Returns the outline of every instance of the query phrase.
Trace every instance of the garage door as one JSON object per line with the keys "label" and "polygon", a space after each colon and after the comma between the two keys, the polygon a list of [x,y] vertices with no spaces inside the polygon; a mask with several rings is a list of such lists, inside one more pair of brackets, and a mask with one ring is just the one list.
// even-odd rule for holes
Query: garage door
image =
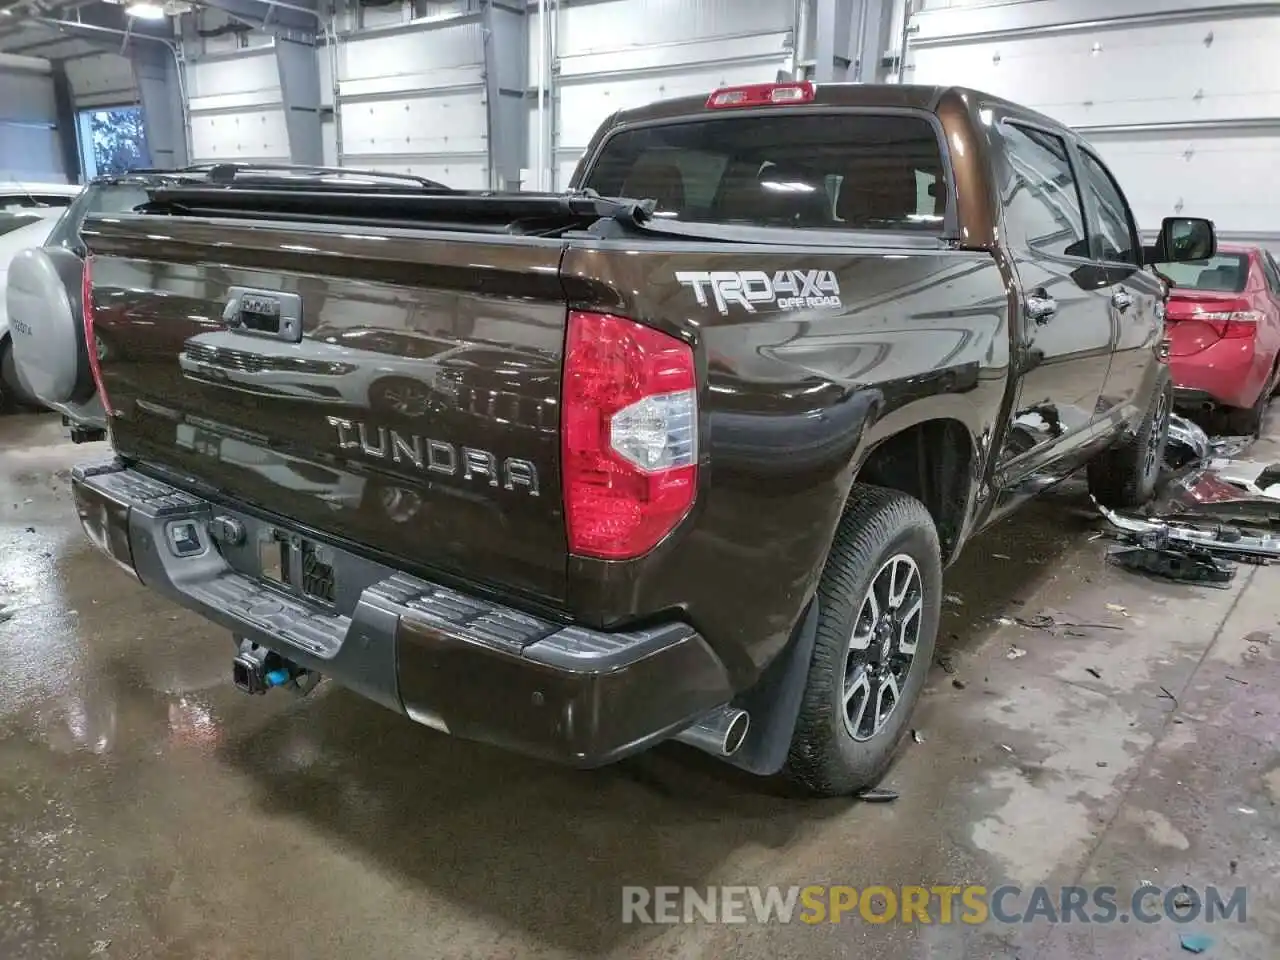
{"label": "garage door", "polygon": [[1280,192],[1270,188],[1280,163],[1280,73],[1275,64],[1280,45],[1280,14],[1261,15],[1265,5],[1200,4],[1194,9],[1175,2],[1126,4],[1124,18],[1109,4],[1064,0],[989,6],[928,7],[912,19],[908,77],[912,82],[971,86],[1028,105],[1079,129],[1094,143],[1122,183],[1144,228],[1157,227],[1162,217],[1178,213],[1212,217],[1227,234],[1280,233]]}

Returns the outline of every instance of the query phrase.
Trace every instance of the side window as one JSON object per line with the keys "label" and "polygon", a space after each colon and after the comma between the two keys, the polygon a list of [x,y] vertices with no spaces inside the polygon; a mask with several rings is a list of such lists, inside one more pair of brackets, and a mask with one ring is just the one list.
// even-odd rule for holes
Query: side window
{"label": "side window", "polygon": [[1097,215],[1095,234],[1091,237],[1094,256],[1104,261],[1139,265],[1140,242],[1137,230],[1122,194],[1114,180],[1099,160],[1087,151],[1081,150],[1082,178]]}
{"label": "side window", "polygon": [[1273,295],[1280,296],[1280,267],[1269,252],[1264,251],[1264,273],[1266,277],[1268,288]]}
{"label": "side window", "polygon": [[1079,191],[1069,160],[1065,142],[1061,137],[1033,128],[1007,122],[997,127],[1004,144],[1009,168],[1001,192],[1006,222],[1013,240],[1034,253],[1053,256],[1089,256]]}

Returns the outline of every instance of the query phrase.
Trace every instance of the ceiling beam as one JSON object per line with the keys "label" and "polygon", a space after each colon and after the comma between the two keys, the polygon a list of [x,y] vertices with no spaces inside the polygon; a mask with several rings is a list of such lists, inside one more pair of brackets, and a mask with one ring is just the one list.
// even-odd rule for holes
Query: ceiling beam
{"label": "ceiling beam", "polygon": [[322,17],[314,0],[282,0],[276,3],[269,0],[201,0],[200,6],[220,11],[235,19],[276,36],[305,43],[314,42],[316,35],[322,32]]}
{"label": "ceiling beam", "polygon": [[29,41],[16,46],[7,46],[2,49],[4,53],[33,55],[28,52],[36,50],[41,48],[69,42],[70,38],[55,30],[51,34],[41,39]]}
{"label": "ceiling beam", "polygon": [[69,60],[79,59],[88,56],[101,56],[105,52],[102,48],[86,42],[83,38],[77,37],[64,36],[51,41],[46,45],[35,49],[24,55],[39,57],[55,63],[64,63]]}
{"label": "ceiling beam", "polygon": [[78,36],[107,48],[119,49],[129,44],[130,40],[144,40],[161,41],[173,46],[176,42],[169,21],[145,21],[127,16],[121,5],[100,3],[80,8],[69,14],[67,19],[45,16],[22,15],[24,20],[44,25],[69,35]]}

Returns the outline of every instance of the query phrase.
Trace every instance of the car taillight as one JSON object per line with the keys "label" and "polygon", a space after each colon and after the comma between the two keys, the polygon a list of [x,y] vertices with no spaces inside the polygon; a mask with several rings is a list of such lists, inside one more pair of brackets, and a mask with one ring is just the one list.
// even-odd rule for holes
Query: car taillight
{"label": "car taillight", "polygon": [[789,83],[769,83],[738,86],[719,89],[712,93],[706,103],[706,108],[711,109],[801,103],[809,103],[814,100],[816,91],[813,83],[808,80]]}
{"label": "car taillight", "polygon": [[1251,310],[1203,312],[1196,315],[1195,319],[1212,323],[1220,329],[1222,338],[1246,339],[1254,337],[1263,316],[1262,312]]}
{"label": "car taillight", "polygon": [[112,411],[102,377],[100,358],[95,330],[92,285],[92,270],[93,260],[92,256],[86,256],[82,273],[82,308],[84,336],[91,373],[105,412],[108,417],[112,416]]}
{"label": "car taillight", "polygon": [[562,466],[568,542],[572,554],[612,560],[633,558],[648,552],[676,526],[694,504],[697,484],[697,395],[693,354],[689,345],[674,337],[615,315],[570,311],[568,318],[562,394]]}

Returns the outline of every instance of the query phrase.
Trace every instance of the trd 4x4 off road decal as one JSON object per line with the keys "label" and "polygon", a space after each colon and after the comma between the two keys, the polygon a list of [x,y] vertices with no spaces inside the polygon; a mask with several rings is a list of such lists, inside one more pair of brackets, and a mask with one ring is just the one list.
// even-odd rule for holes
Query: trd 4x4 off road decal
{"label": "trd 4x4 off road decal", "polygon": [[691,288],[699,305],[708,306],[708,289],[719,312],[727,315],[732,304],[753,314],[760,305],[771,305],[780,310],[787,310],[841,307],[839,284],[834,272],[829,270],[784,270],[769,274],[763,271],[678,271],[674,278],[682,285]]}

